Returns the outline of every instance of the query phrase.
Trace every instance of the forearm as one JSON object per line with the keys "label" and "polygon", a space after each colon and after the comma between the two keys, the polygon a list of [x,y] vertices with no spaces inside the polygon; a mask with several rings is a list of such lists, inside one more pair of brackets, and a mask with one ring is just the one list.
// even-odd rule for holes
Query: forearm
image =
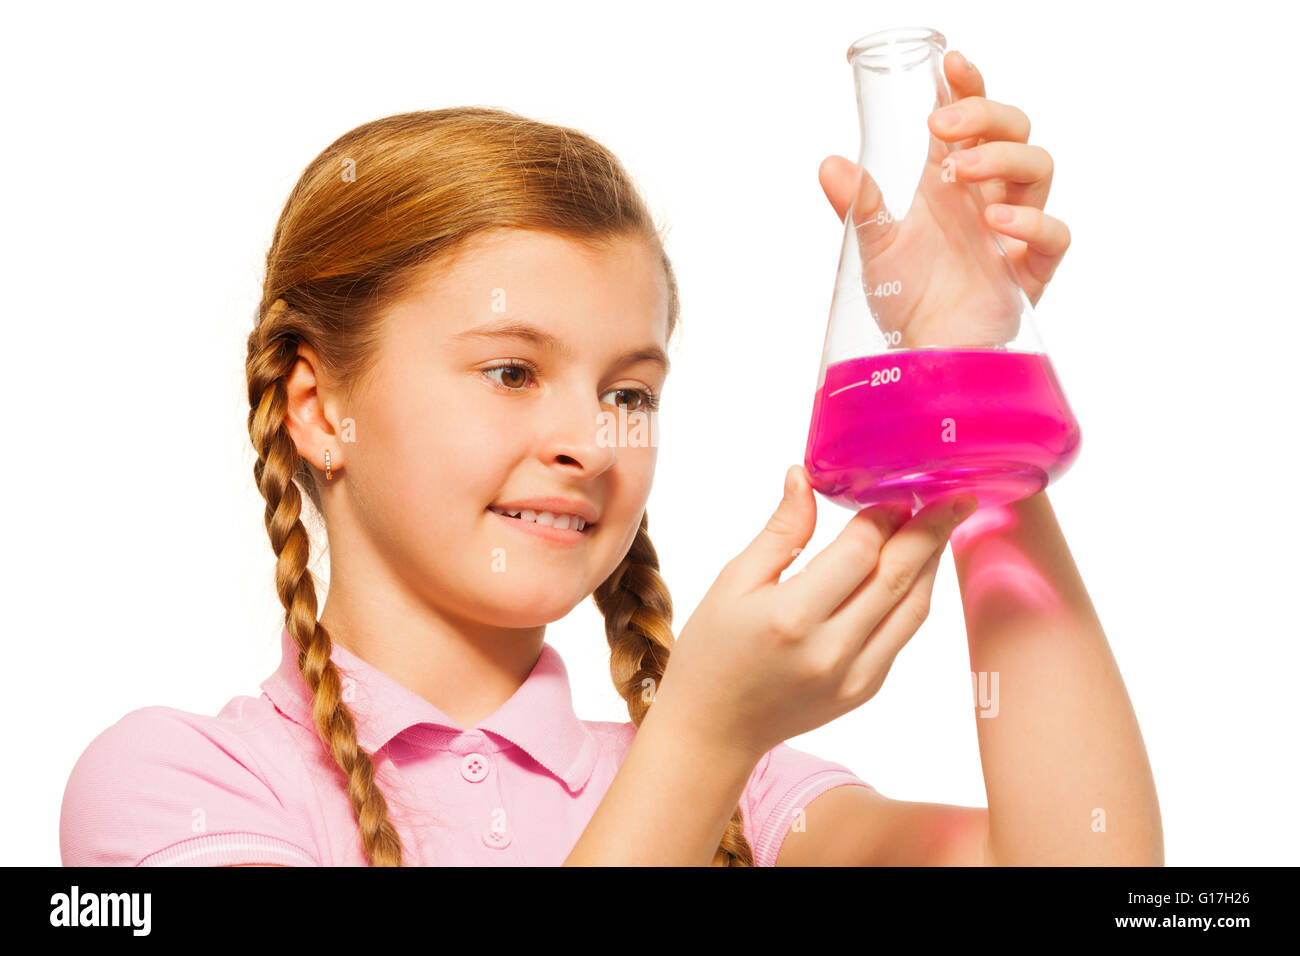
{"label": "forearm", "polygon": [[564,865],[706,866],[711,863],[749,777],[761,756],[725,746],[716,746],[690,729],[661,699],[650,707],[616,776]]}
{"label": "forearm", "polygon": [[988,800],[989,848],[993,861],[1003,865],[1163,865],[1163,836],[1156,789],[1137,719],[1099,619],[1044,492],[1011,505],[979,510],[951,539],[966,623],[972,672],[980,695],[975,718]]}

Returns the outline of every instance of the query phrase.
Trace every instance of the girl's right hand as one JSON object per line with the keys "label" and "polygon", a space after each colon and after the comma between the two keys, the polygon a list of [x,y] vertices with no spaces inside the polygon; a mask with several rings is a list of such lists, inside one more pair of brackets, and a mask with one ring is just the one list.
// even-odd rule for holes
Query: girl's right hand
{"label": "girl's right hand", "polygon": [[875,696],[897,654],[928,616],[931,592],[940,557],[959,521],[951,500],[934,503],[912,516],[904,506],[876,506],[859,511],[836,539],[791,578],[781,583],[780,576],[811,537],[816,523],[816,501],[802,465],[786,471],[785,497],[762,531],[743,552],[727,564],[686,623],[675,644],[653,706],[672,709],[681,725],[717,744],[743,748],[757,759],[778,743],[821,726]]}

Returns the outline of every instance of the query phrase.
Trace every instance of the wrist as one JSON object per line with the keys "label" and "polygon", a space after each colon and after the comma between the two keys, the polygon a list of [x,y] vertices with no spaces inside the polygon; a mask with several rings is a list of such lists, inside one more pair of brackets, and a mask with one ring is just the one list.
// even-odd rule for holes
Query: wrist
{"label": "wrist", "polygon": [[653,732],[673,742],[676,748],[699,757],[702,764],[726,771],[743,772],[746,778],[769,748],[740,735],[724,731],[713,721],[692,709],[685,707],[673,696],[665,695],[662,685],[642,722],[641,732],[653,723]]}

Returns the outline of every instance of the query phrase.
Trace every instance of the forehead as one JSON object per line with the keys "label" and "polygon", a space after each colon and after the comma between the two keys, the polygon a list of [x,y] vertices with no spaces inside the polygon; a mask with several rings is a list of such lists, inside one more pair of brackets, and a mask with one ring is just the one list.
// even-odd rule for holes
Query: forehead
{"label": "forehead", "polygon": [[440,330],[453,335],[484,319],[506,315],[555,327],[572,326],[574,331],[610,319],[642,336],[667,334],[668,287],[657,249],[637,236],[619,236],[595,248],[557,234],[528,230],[492,230],[473,238],[450,258],[428,263],[407,301],[436,316]]}

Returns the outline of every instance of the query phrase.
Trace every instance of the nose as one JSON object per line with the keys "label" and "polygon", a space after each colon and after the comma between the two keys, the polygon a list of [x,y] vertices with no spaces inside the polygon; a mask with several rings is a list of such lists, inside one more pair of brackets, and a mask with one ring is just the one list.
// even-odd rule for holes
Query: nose
{"label": "nose", "polygon": [[610,412],[597,400],[574,398],[563,409],[556,407],[551,410],[553,427],[540,447],[545,462],[577,467],[585,478],[595,477],[614,465],[618,460],[617,440],[610,436],[606,422]]}

